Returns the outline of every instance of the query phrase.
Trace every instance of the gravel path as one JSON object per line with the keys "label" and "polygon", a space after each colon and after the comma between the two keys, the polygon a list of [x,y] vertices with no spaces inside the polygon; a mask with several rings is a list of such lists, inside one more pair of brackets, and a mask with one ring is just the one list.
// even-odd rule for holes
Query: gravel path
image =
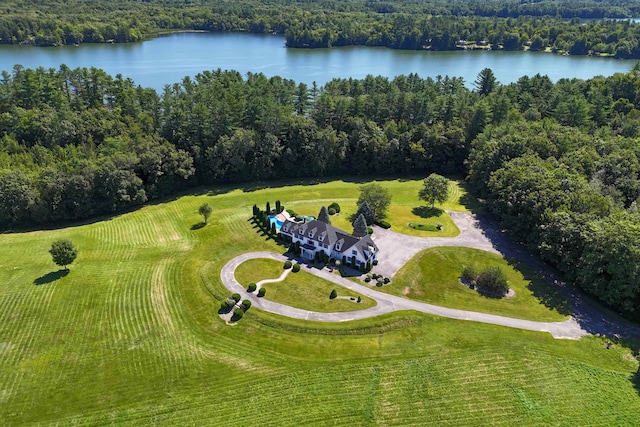
{"label": "gravel path", "polygon": [[[310,273],[371,298],[377,302],[376,306],[365,310],[335,313],[323,313],[304,310],[266,300],[246,291],[236,280],[234,274],[236,267],[246,260],[257,258],[269,258],[283,262],[292,258],[271,252],[258,252],[242,254],[228,262],[221,271],[222,282],[230,291],[240,293],[242,297],[252,301],[252,306],[263,310],[293,318],[326,322],[340,322],[367,318],[399,310],[411,310],[456,319],[473,321],[541,332],[548,332],[556,338],[577,339],[588,334],[640,338],[640,327],[611,319],[586,302],[571,288],[555,278],[543,265],[535,260],[519,246],[510,242],[494,224],[486,218],[463,212],[448,212],[460,230],[460,234],[452,238],[424,238],[404,235],[376,227],[374,235],[376,243],[380,249],[379,264],[373,271],[391,278],[410,259],[423,249],[439,246],[464,246],[498,253],[521,262],[540,274],[561,291],[572,305],[572,318],[562,322],[539,322],[437,306],[383,293],[341,277],[324,269],[319,269],[309,265],[300,264]],[[272,281],[284,279],[284,275]]]}

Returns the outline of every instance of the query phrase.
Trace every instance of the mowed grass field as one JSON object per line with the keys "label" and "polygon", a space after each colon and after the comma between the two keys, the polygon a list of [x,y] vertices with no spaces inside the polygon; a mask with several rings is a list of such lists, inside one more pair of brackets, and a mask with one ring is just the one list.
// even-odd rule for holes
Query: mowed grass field
{"label": "mowed grass field", "polygon": [[[229,294],[220,282],[219,271],[228,260],[246,251],[283,249],[255,231],[249,219],[252,204],[280,199],[285,205],[301,205],[312,200],[339,200],[344,207],[356,200],[358,183],[338,181],[314,185],[292,185],[261,189],[217,189],[150,206],[100,222],[56,230],[0,235],[0,425],[208,425],[235,426],[258,425],[289,426],[312,425],[617,425],[637,425],[640,408],[638,364],[631,354],[632,343],[616,343],[607,351],[605,338],[588,337],[578,341],[555,340],[549,335],[405,312],[356,322],[326,324],[292,320],[251,309],[236,326],[227,326],[217,315],[220,300]],[[47,252],[52,241],[63,237],[73,241],[80,252],[68,275],[48,282],[57,269]],[[206,201],[215,209],[206,228],[191,229],[201,221],[196,209]],[[419,187],[420,181],[381,181],[390,188]]]}

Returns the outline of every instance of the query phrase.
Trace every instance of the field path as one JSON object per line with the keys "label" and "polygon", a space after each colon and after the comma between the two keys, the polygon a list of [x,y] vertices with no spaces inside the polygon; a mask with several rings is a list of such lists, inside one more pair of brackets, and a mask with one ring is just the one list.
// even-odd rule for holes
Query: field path
{"label": "field path", "polygon": [[486,218],[463,212],[448,212],[460,230],[460,234],[452,238],[431,238],[410,236],[377,227],[374,234],[376,243],[380,248],[379,265],[374,268],[375,272],[391,277],[410,259],[422,249],[440,246],[462,246],[494,252],[519,261],[531,268],[555,286],[572,304],[572,317],[564,322],[540,322],[437,306],[384,293],[336,275],[324,269],[319,269],[311,265],[301,264],[310,273],[378,301],[376,306],[365,310],[351,312],[323,313],[304,310],[266,300],[246,291],[235,279],[234,270],[244,261],[256,258],[269,258],[283,262],[292,258],[271,252],[256,252],[243,254],[230,260],[221,271],[222,282],[230,291],[240,293],[243,297],[251,300],[253,306],[266,311],[298,319],[326,322],[338,322],[362,319],[401,310],[411,310],[461,320],[467,320],[541,332],[549,332],[554,338],[577,339],[586,335],[601,335],[640,338],[640,328],[609,317],[585,301],[571,288],[554,277],[545,266],[534,259],[519,246],[508,240],[496,225]]}

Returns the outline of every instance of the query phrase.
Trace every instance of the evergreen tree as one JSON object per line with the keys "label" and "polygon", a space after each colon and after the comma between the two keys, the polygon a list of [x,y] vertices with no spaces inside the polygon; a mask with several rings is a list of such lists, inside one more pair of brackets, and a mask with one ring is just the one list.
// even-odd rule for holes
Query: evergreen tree
{"label": "evergreen tree", "polygon": [[367,235],[368,233],[367,227],[367,223],[364,215],[363,214],[359,214],[356,219],[353,223],[353,231],[352,235],[355,237],[363,237]]}
{"label": "evergreen tree", "polygon": [[331,224],[330,217],[328,211],[328,209],[324,206],[322,206],[320,212],[319,212],[317,220],[323,222],[327,224]]}
{"label": "evergreen tree", "polygon": [[367,226],[368,225],[373,224],[374,220],[374,213],[369,204],[366,200],[360,204],[358,209],[357,211],[353,216],[354,219],[355,217],[354,223],[361,214],[364,218]]}

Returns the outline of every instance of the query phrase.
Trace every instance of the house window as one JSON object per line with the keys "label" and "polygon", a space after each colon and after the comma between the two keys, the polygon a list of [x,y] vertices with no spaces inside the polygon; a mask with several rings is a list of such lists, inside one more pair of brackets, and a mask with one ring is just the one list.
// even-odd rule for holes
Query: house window
{"label": "house window", "polygon": [[356,250],[352,250],[352,255],[357,255],[357,251]]}

